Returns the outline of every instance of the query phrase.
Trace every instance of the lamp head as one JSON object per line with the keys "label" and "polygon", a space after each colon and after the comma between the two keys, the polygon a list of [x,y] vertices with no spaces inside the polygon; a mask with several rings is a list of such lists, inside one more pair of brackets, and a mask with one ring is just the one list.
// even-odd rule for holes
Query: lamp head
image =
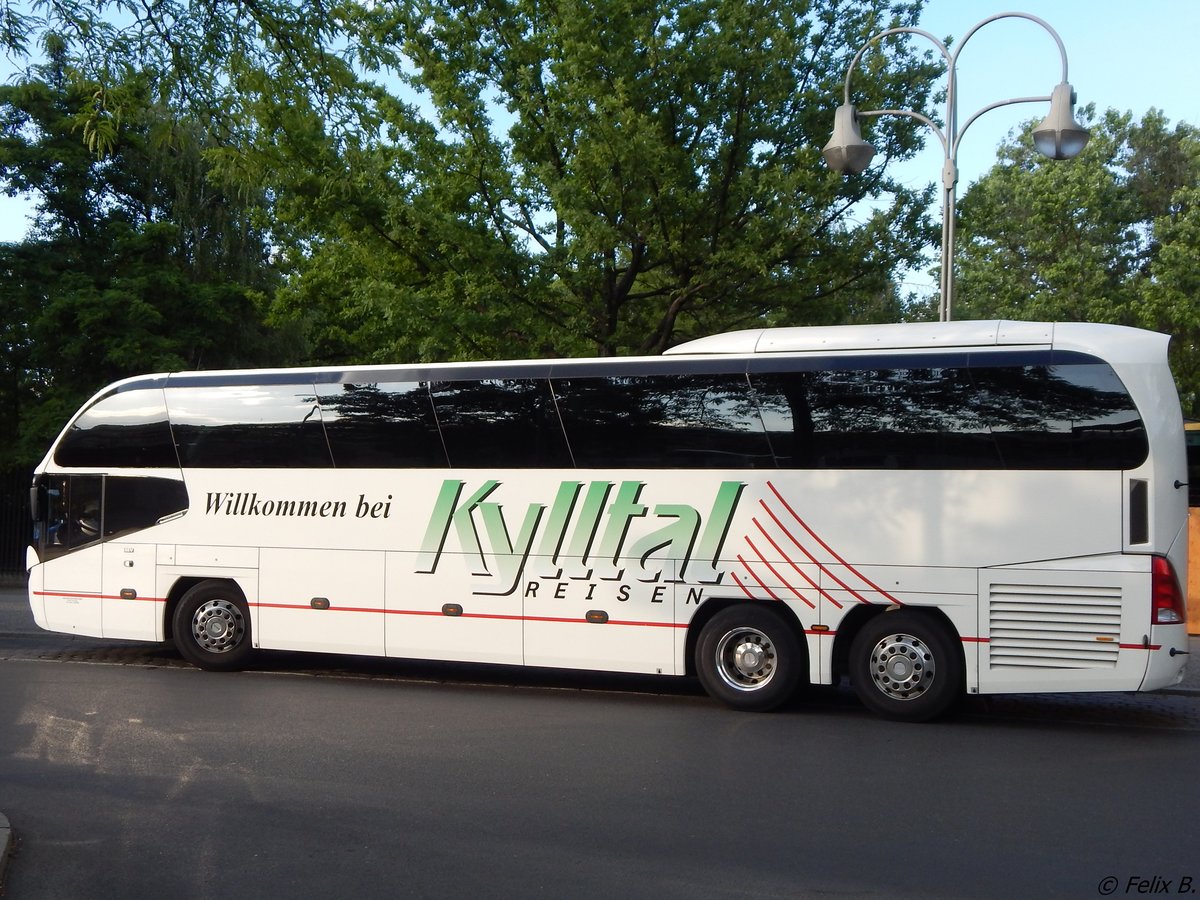
{"label": "lamp head", "polygon": [[830,168],[843,175],[858,175],[867,168],[875,152],[873,146],[863,140],[861,136],[856,108],[851,104],[843,104],[836,109],[834,128],[832,137],[822,150],[823,157]]}
{"label": "lamp head", "polygon": [[1036,149],[1046,157],[1057,160],[1070,159],[1082,152],[1090,137],[1088,130],[1075,121],[1073,111],[1076,97],[1070,83],[1062,82],[1054,88],[1051,97],[1051,106],[1048,115],[1032,132]]}

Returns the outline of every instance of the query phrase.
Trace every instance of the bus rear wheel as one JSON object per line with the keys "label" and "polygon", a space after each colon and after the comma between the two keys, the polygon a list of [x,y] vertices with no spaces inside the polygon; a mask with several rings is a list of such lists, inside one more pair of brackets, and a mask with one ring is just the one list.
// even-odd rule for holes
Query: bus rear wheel
{"label": "bus rear wheel", "polygon": [[777,707],[792,696],[801,678],[804,653],[795,631],[780,615],[758,604],[742,603],[718,612],[703,628],[696,649],[696,667],[701,683],[709,695],[735,709],[749,711],[766,711]]}
{"label": "bus rear wheel", "polygon": [[233,671],[243,668],[252,651],[251,630],[249,611],[244,599],[235,587],[226,582],[208,581],[194,586],[185,593],[174,612],[173,621],[173,633],[176,646],[185,659],[200,668],[212,671]]}
{"label": "bus rear wheel", "polygon": [[932,617],[909,611],[882,613],[868,622],[856,636],[851,647],[849,664],[852,684],[861,702],[870,710],[889,719],[916,722],[927,721],[947,713],[963,696],[964,666],[961,652],[948,630]]}

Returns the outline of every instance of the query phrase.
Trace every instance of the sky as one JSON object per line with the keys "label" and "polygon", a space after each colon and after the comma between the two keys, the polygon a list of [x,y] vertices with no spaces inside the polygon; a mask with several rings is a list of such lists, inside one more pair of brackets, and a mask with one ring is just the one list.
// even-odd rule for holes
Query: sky
{"label": "sky", "polygon": [[[1132,112],[1137,120],[1151,107],[1161,109],[1172,124],[1182,121],[1200,125],[1200,0],[1014,0],[1015,6],[999,5],[991,0],[928,0],[920,26],[940,39],[963,36],[977,23],[1000,12],[1019,11],[1040,17],[1060,35],[1067,53],[1068,76],[1077,93],[1079,105],[1095,103],[1099,111],[1109,108]],[[957,61],[959,93],[958,112],[962,124],[976,111],[993,102],[1013,97],[1048,95],[1061,76],[1061,58],[1053,38],[1038,24],[1020,18],[990,21],[974,34]],[[994,163],[996,149],[1010,131],[1024,121],[1045,115],[1041,104],[1024,104],[992,110],[977,120],[963,136],[959,152],[959,195]],[[916,188],[939,180],[944,156],[939,142],[931,136],[924,153],[891,173]],[[28,228],[29,203],[0,196],[0,241],[20,241]],[[934,47],[919,36],[912,36],[915,47]]]}
{"label": "sky", "polygon": [[[1137,121],[1152,107],[1163,111],[1172,126],[1181,121],[1200,126],[1200,0],[1012,0],[927,0],[919,26],[940,39],[955,37],[951,51],[975,25],[1002,12],[1024,12],[1040,18],[1060,36],[1066,53],[1069,81],[1077,93],[1077,108],[1094,103],[1098,113],[1110,108],[1131,113]],[[985,23],[972,35],[956,61],[959,124],[964,126],[974,113],[993,103],[1010,98],[1049,95],[1062,76],[1062,58],[1053,37],[1039,24],[1022,18],[1004,18]],[[996,162],[996,148],[1022,123],[1045,115],[1049,104],[1029,103],[1000,107],[983,114],[961,136],[957,158],[959,170],[958,197]],[[939,141],[930,134],[924,151],[911,161],[895,165],[892,175],[913,188],[940,182],[945,155]],[[926,298],[938,293],[937,250],[931,249],[929,270],[901,274],[902,290]],[[912,36],[913,47],[934,49],[934,44],[919,36]],[[940,222],[940,200],[930,212]]]}
{"label": "sky", "polygon": [[[1014,0],[1014,5],[1000,5],[990,0],[928,0],[920,26],[942,40],[949,35],[960,38],[976,24],[1000,12],[1017,11],[1040,17],[1060,35],[1066,51],[1069,81],[1076,90],[1079,107],[1093,102],[1099,111],[1111,108],[1141,117],[1151,108],[1161,109],[1173,125],[1181,121],[1200,126],[1200,0]],[[984,24],[970,39],[957,60],[959,123],[991,103],[1011,97],[1046,96],[1061,79],[1061,58],[1053,38],[1040,25],[1024,19],[1010,18]],[[1043,117],[1049,105],[1021,104],[994,109],[977,120],[962,137],[959,153],[959,195],[995,162],[995,151],[1011,130],[1030,119]],[[932,138],[920,159],[903,165],[903,181],[915,186],[939,180],[944,157],[940,144]],[[914,35],[913,46],[934,46]]]}

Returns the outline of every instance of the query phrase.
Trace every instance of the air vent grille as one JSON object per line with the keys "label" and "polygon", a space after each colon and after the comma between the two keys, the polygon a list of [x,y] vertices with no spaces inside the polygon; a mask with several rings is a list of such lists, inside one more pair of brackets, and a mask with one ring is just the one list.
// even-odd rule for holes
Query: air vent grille
{"label": "air vent grille", "polygon": [[1116,667],[1120,648],[1122,594],[1119,586],[1081,586],[996,583],[991,585],[989,595],[989,618],[990,628],[989,657],[991,669],[1033,668],[1046,669],[1110,669]]}

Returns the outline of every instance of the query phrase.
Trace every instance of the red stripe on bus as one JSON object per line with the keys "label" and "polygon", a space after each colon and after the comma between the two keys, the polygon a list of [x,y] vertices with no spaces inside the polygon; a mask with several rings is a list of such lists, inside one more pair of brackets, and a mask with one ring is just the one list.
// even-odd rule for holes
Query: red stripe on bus
{"label": "red stripe on bus", "polygon": [[379,608],[366,608],[331,606],[326,609],[319,609],[308,604],[297,604],[275,603],[258,602],[247,604],[252,608],[288,609],[318,612],[339,611],[362,613],[382,613],[386,611]]}
{"label": "red stripe on bus", "polygon": [[[375,613],[387,615],[421,616],[506,621],[593,624],[583,618],[515,615],[479,613],[463,613],[457,616],[448,616],[440,610],[412,610],[344,607],[332,606],[325,610],[319,610],[308,605],[273,603],[255,603],[250,605],[257,608],[288,609],[297,611]],[[606,624],[641,627],[687,628],[688,624],[610,619]]]}
{"label": "red stripe on bus", "polygon": [[[687,628],[688,624],[681,624],[666,622],[656,622],[621,620],[610,620],[602,624],[642,627]],[[596,624],[580,618],[532,617],[526,617],[524,621],[559,623],[590,624]]]}
{"label": "red stripe on bus", "polygon": [[45,591],[34,591],[33,596],[45,598],[68,598],[102,600],[123,600],[149,602],[165,603],[167,598],[137,596],[133,597],[123,597],[119,595],[109,595],[98,593],[85,593]]}
{"label": "red stripe on bus", "polygon": [[[1131,643],[1121,643],[1117,645],[1120,649],[1136,650],[1141,649],[1155,651],[1161,649],[1161,645],[1147,645]],[[986,637],[973,637],[963,636],[959,639],[964,643],[990,643],[990,638]]]}

